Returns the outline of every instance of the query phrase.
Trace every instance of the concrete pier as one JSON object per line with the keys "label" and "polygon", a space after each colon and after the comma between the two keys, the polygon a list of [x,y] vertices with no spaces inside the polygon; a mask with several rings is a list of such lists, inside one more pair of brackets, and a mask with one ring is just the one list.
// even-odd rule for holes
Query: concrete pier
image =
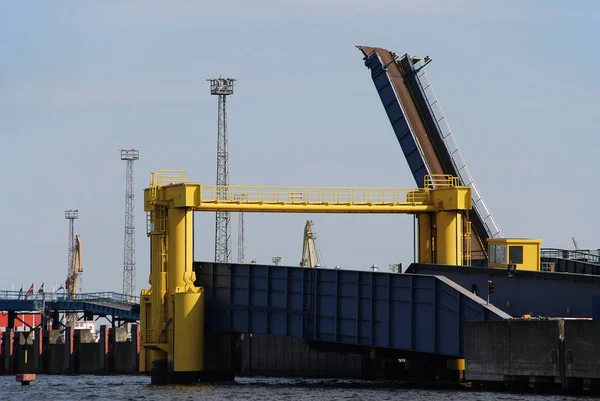
{"label": "concrete pier", "polygon": [[516,319],[496,322],[470,321],[465,323],[465,357],[466,365],[465,376],[466,380],[482,384],[501,383],[509,387],[521,386],[552,390],[562,389],[571,391],[596,390],[600,389],[600,366],[597,361],[600,356],[600,321],[571,319],[539,319],[526,320]]}
{"label": "concrete pier", "polygon": [[75,330],[71,327],[65,329],[62,333],[58,330],[43,330],[37,329],[31,332],[16,332],[12,329],[8,329],[1,337],[2,341],[0,348],[0,374],[32,374],[36,373],[55,374],[137,374],[139,370],[139,356],[140,346],[138,325],[132,325],[130,339],[125,328],[110,328],[101,325],[99,340],[95,339],[91,332],[84,330]]}
{"label": "concrete pier", "polygon": [[564,376],[565,386],[571,388],[578,388],[583,386],[593,388],[597,391],[600,387],[600,365],[598,362],[600,359],[600,321],[572,321],[568,320],[564,322],[564,342],[563,355]]}

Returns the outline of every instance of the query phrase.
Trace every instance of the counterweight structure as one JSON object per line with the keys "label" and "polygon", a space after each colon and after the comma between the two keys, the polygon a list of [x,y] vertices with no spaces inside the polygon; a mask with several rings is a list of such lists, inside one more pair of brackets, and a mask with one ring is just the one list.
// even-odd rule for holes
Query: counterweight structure
{"label": "counterweight structure", "polygon": [[126,160],[126,180],[125,203],[124,241],[123,278],[123,295],[134,296],[136,291],[135,236],[134,182],[134,161],[139,160],[139,151],[135,149],[121,149],[121,160]]}
{"label": "counterweight structure", "polygon": [[[211,95],[218,95],[218,127],[217,150],[217,177],[216,184],[218,189],[217,194],[217,199],[228,199],[229,173],[228,148],[226,97],[233,94],[234,78],[226,78],[220,77],[216,79],[208,79],[211,87]],[[226,211],[217,211],[216,216],[215,239],[215,262],[229,262],[231,252],[230,239],[231,235],[230,226],[230,213]]]}

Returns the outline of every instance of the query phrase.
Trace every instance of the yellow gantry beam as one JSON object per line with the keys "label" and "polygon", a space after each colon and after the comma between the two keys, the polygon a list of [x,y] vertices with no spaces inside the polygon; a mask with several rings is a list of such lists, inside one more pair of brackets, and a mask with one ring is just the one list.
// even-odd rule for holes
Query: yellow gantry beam
{"label": "yellow gantry beam", "polygon": [[[468,187],[454,186],[454,180],[449,180],[442,184],[438,183],[432,188],[419,189],[415,188],[334,188],[233,186],[223,187],[176,181],[176,183],[167,185],[155,184],[145,190],[145,203],[146,211],[151,211],[153,207],[161,205],[178,208],[189,208],[195,211],[213,212],[218,211],[245,212],[305,213],[423,213],[444,210],[466,210],[471,208],[470,191]],[[159,173],[155,173],[157,178]]]}

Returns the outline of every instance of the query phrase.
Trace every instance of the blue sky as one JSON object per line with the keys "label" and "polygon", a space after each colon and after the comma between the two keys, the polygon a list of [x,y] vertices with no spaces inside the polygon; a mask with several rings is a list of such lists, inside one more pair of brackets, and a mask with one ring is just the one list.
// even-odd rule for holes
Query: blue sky
{"label": "blue sky", "polygon": [[[0,237],[2,273],[0,288],[63,281],[67,271],[67,224],[64,209],[79,208],[76,231],[83,239],[84,291],[121,290],[122,275],[125,168],[118,149],[136,147],[141,155],[136,165],[137,289],[148,287],[148,251],[141,190],[148,185],[150,172],[165,169],[185,169],[190,180],[208,184],[215,183],[217,99],[210,95],[207,78],[223,75],[239,79],[229,105],[231,183],[235,185],[276,185],[414,187],[414,182],[356,45],[382,46],[398,53],[432,56],[428,72],[473,177],[506,236],[542,238],[545,247],[570,247],[573,235],[582,247],[599,248],[598,127],[600,57],[597,53],[600,6],[591,1],[520,1],[294,0],[195,2],[173,1],[106,1],[98,2],[64,1],[1,2],[0,13],[0,138],[4,217]],[[272,215],[246,214],[246,257],[266,264],[272,256],[282,256],[284,264],[296,265],[300,260],[304,222],[312,217],[325,264],[357,269],[412,261],[412,217],[404,216]],[[196,214],[195,260],[212,260],[214,251],[214,214]]]}

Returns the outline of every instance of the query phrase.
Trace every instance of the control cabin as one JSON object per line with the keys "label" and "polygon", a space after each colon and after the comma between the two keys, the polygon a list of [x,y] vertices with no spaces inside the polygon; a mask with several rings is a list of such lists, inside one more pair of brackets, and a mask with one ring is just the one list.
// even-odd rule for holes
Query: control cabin
{"label": "control cabin", "polygon": [[491,238],[487,240],[488,242],[488,252],[489,258],[488,263],[488,267],[493,268],[507,268],[513,264],[517,270],[524,270],[541,271],[540,252],[542,240],[538,239],[504,238]]}

